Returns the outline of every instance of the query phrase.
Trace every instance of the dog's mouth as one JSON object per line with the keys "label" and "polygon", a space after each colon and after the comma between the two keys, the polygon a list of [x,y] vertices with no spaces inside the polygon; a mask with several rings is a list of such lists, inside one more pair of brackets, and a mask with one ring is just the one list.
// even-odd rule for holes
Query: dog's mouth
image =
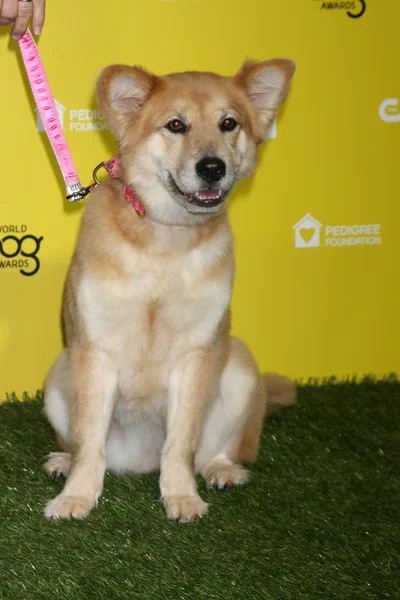
{"label": "dog's mouth", "polygon": [[[219,189],[200,190],[200,191],[188,194],[184,193],[178,186],[171,175],[169,173],[169,177],[172,191],[176,193],[190,205],[204,210],[208,210],[219,207],[226,198],[229,192]],[[187,210],[190,210],[189,206]]]}

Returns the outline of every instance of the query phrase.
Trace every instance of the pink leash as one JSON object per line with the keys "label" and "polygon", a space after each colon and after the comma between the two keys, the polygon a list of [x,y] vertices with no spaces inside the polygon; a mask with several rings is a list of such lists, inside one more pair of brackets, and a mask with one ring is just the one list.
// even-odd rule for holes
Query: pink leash
{"label": "pink leash", "polygon": [[[46,74],[38,49],[29,29],[19,41],[19,46],[33,95],[48,138],[60,168],[66,187],[66,197],[68,201],[75,202],[84,199],[97,184],[101,183],[97,178],[97,173],[100,168],[104,168],[111,177],[119,177],[120,158],[116,157],[97,166],[93,174],[95,184],[84,188],[80,181],[65,139]],[[146,214],[143,205],[131,186],[124,185],[124,194],[127,201],[131,204],[142,219]]]}

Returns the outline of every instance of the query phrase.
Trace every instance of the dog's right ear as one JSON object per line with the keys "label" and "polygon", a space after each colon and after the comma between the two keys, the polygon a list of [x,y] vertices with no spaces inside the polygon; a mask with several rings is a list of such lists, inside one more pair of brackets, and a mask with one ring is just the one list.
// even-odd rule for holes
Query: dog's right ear
{"label": "dog's right ear", "polygon": [[119,140],[121,139],[128,123],[135,117],[140,109],[149,97],[157,77],[151,74],[139,67],[132,67],[121,65],[113,65],[102,70],[99,77],[97,85],[97,95],[99,106],[112,133]]}

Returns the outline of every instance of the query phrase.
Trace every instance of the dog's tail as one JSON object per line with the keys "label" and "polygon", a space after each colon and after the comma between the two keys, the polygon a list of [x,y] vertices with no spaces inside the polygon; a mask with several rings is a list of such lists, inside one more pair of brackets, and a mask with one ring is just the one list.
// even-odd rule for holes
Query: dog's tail
{"label": "dog's tail", "polygon": [[296,386],[289,378],[273,373],[267,373],[262,375],[265,391],[266,389],[266,395],[265,416],[268,417],[281,409],[295,404],[296,400]]}

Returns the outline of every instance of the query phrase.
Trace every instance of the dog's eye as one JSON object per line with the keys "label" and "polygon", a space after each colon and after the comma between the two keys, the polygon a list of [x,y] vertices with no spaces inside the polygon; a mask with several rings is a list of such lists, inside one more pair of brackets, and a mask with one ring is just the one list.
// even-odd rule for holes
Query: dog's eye
{"label": "dog's eye", "polygon": [[173,133],[185,133],[187,128],[186,127],[186,126],[181,120],[177,119],[173,119],[165,126],[167,129]]}
{"label": "dog's eye", "polygon": [[221,131],[232,131],[236,128],[238,124],[236,120],[235,119],[231,117],[227,117],[221,122],[220,127]]}

